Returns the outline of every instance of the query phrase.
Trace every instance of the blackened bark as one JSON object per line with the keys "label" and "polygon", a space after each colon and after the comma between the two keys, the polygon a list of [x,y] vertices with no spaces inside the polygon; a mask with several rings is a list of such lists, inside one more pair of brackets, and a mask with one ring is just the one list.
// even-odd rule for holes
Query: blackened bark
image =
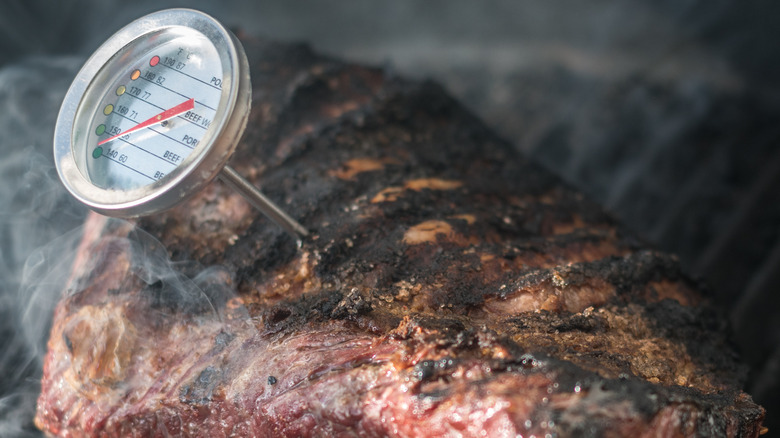
{"label": "blackened bark", "polygon": [[[254,99],[249,128],[231,164],[312,231],[301,247],[219,182],[170,212],[138,221],[138,227],[162,242],[173,260],[190,260],[171,275],[150,278],[147,255],[157,243],[128,225],[91,217],[71,291],[60,304],[55,316],[36,423],[52,434],[124,436],[132,431],[141,435],[304,435],[427,436],[451,434],[594,436],[757,436],[765,413],[740,389],[745,375],[725,337],[726,325],[708,306],[706,294],[681,272],[675,257],[650,249],[620,229],[596,204],[519,155],[434,83],[409,81],[372,69],[318,56],[305,47],[250,40],[246,44],[253,74]],[[204,281],[201,266],[222,266]]]}

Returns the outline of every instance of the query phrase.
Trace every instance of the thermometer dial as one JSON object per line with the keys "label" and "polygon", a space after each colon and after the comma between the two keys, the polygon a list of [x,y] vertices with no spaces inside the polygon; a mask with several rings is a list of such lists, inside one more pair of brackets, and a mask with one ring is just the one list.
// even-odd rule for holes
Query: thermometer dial
{"label": "thermometer dial", "polygon": [[78,74],[65,97],[55,129],[54,148],[55,161],[61,180],[75,197],[98,212],[115,217],[131,217],[151,214],[167,209],[197,192],[219,175],[244,195],[258,208],[293,234],[304,236],[306,231],[230,168],[225,167],[245,128],[250,108],[251,92],[248,63],[242,47],[234,35],[208,15],[189,9],[172,9],[154,13],[133,22],[114,35],[93,54]]}
{"label": "thermometer dial", "polygon": [[95,97],[97,104],[90,113],[85,111],[76,119],[77,133],[82,136],[76,140],[87,144],[85,170],[93,184],[104,189],[126,190],[150,185],[172,172],[184,162],[208,133],[209,126],[215,119],[222,95],[222,77],[221,60],[213,45],[202,35],[195,34],[188,36],[180,36],[138,55],[136,61],[119,70],[117,77],[108,78],[108,86],[96,91],[99,95]]}

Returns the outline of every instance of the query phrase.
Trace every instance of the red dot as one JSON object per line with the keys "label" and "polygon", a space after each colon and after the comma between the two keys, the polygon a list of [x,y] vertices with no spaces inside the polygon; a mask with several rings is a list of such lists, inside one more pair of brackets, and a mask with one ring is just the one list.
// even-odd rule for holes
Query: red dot
{"label": "red dot", "polygon": [[159,63],[160,59],[158,55],[157,57],[156,55],[152,57],[149,63],[150,65],[151,66],[155,66]]}

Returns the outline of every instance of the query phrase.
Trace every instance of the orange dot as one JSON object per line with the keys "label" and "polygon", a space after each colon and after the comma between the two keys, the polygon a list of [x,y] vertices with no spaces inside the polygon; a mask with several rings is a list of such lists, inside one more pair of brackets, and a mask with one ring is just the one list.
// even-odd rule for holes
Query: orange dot
{"label": "orange dot", "polygon": [[139,78],[141,73],[140,70],[137,69],[133,71],[131,75],[131,80],[135,80]]}

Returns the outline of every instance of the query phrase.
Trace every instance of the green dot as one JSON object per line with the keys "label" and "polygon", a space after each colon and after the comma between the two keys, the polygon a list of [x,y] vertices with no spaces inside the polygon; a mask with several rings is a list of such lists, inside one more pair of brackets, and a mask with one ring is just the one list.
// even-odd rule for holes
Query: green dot
{"label": "green dot", "polygon": [[100,124],[96,129],[95,133],[99,136],[103,134],[105,132],[106,128],[107,127],[103,124]]}
{"label": "green dot", "polygon": [[103,151],[102,147],[98,146],[93,150],[92,157],[95,159],[100,158],[98,157],[102,156]]}

